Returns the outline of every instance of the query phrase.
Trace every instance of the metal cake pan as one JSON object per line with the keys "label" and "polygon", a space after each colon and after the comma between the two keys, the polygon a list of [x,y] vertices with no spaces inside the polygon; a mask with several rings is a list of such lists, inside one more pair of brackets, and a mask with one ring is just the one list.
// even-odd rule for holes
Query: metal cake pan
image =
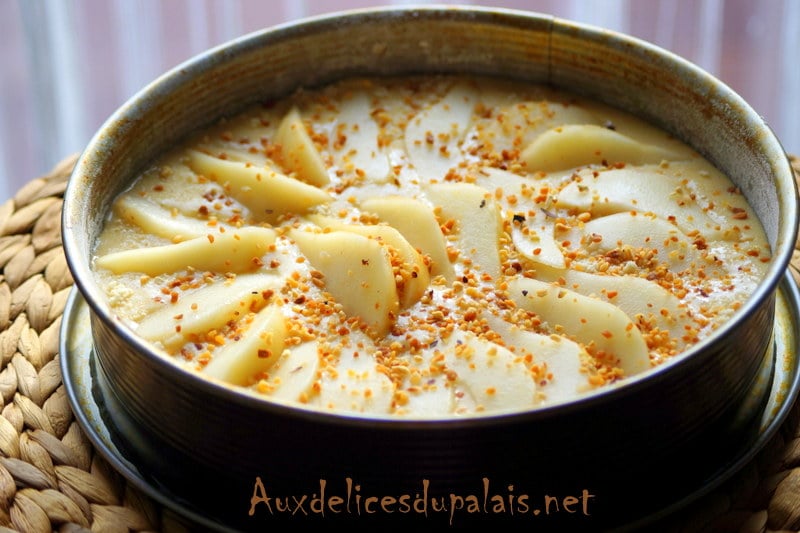
{"label": "metal cake pan", "polygon": [[[424,502],[452,503],[457,495],[474,495],[480,509],[464,518],[530,526],[532,516],[546,516],[535,527],[608,528],[648,513],[663,495],[677,491],[729,448],[751,437],[752,396],[773,352],[776,294],[795,243],[798,212],[795,180],[786,154],[766,123],[744,100],[715,78],[680,57],[629,36],[536,13],[469,7],[413,7],[358,10],[308,19],[250,34],[196,57],[160,77],[120,108],[101,128],[80,157],[66,190],[63,214],[63,243],[76,286],[90,309],[90,326],[97,363],[97,384],[121,444],[155,483],[235,529],[258,530],[275,521],[322,520],[372,524],[385,520],[448,524],[447,512],[366,513],[279,513],[258,502],[260,482],[269,497],[320,496],[321,483],[352,504],[373,497],[424,496]],[[767,275],[752,296],[723,327],[675,360],[615,386],[564,405],[520,413],[451,420],[415,421],[330,414],[271,404],[188,373],[154,350],[117,320],[94,281],[90,266],[93,247],[113,198],[162,153],[192,133],[255,102],[278,98],[300,87],[324,84],[351,75],[397,75],[423,73],[465,73],[506,77],[550,85],[607,103],[648,120],[691,145],[729,176],[750,201],[766,231],[774,255]],[[515,497],[521,493],[553,497],[560,509],[528,505],[524,514]],[[492,512],[491,502],[508,510]],[[768,401],[764,391],[756,401]]]}

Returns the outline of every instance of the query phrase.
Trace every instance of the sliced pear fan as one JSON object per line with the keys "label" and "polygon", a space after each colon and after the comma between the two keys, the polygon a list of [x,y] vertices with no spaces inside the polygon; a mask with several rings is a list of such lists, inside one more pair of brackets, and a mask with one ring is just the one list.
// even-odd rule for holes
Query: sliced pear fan
{"label": "sliced pear fan", "polygon": [[261,265],[260,259],[275,241],[276,235],[274,231],[268,228],[248,227],[222,233],[214,232],[201,237],[197,237],[175,244],[113,252],[96,258],[95,263],[96,268],[108,269],[116,274],[127,272],[140,272],[151,276],[191,269],[202,271],[227,272],[238,273],[252,271]]}
{"label": "sliced pear fan", "polygon": [[508,293],[517,306],[534,313],[553,328],[563,328],[563,332],[585,345],[593,343],[596,348],[618,358],[620,367],[627,376],[635,375],[650,367],[648,348],[639,330],[626,314],[616,306],[604,301],[586,296],[553,284],[528,278],[517,277],[509,281]]}
{"label": "sliced pear fan", "polygon": [[542,133],[522,151],[521,158],[530,172],[539,171],[550,172],[575,168],[588,165],[605,163],[610,164],[621,162],[632,165],[639,165],[681,159],[686,155],[656,145],[646,144],[625,135],[601,126],[590,124],[569,124],[550,129]]}
{"label": "sliced pear fan", "polygon": [[190,150],[189,165],[194,171],[216,181],[225,188],[226,192],[248,207],[259,220],[270,219],[282,213],[304,213],[315,206],[329,202],[333,199],[323,190],[265,167],[257,167],[251,164],[220,159],[195,150]]}

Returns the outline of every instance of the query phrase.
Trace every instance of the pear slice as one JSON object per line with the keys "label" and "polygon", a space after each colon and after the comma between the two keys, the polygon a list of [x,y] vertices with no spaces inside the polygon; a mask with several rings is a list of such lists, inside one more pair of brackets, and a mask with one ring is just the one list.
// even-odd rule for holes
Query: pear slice
{"label": "pear slice", "polygon": [[[529,261],[541,264],[557,269],[566,269],[566,264],[562,250],[555,240],[554,235],[554,226],[543,219],[547,215],[526,216],[522,222],[511,224],[511,234],[512,242],[518,253]],[[540,210],[534,213],[542,213]]]}
{"label": "pear slice", "polygon": [[316,341],[308,341],[284,350],[270,370],[266,383],[271,390],[270,397],[274,400],[294,403],[307,401],[307,396],[312,396],[312,387],[317,378],[320,365],[319,347]]}
{"label": "pear slice", "polygon": [[546,371],[551,377],[543,384],[537,384],[537,393],[544,394],[543,405],[550,405],[571,400],[594,387],[589,383],[589,374],[582,370],[583,360],[589,357],[581,345],[564,337],[545,335],[525,330],[513,324],[487,314],[488,323],[501,337],[506,345],[515,348],[515,354],[527,353],[532,356],[532,360],[523,359],[528,367],[546,365]]}
{"label": "pear slice", "polygon": [[337,365],[339,370],[335,378],[331,377],[328,373],[322,371],[319,394],[314,397],[311,403],[323,409],[339,412],[352,412],[382,414],[387,414],[391,411],[394,394],[394,385],[389,377],[378,370],[376,360],[368,354],[355,348],[357,341],[349,346],[343,348],[338,357]]}
{"label": "pear slice", "polygon": [[212,226],[206,221],[177,213],[173,213],[158,204],[130,194],[125,194],[114,205],[114,212],[119,218],[137,226],[147,233],[167,239],[175,243],[189,239],[206,235],[212,230],[217,231],[221,226],[227,230],[234,230],[234,227],[218,221]]}
{"label": "pear slice", "polygon": [[425,419],[448,417],[452,416],[456,406],[456,402],[454,382],[449,379],[443,361],[442,349],[447,347],[447,341],[441,342],[441,340],[423,347],[414,357],[418,368],[439,369],[439,371],[431,371],[425,372],[422,384],[412,383],[410,378],[406,377],[398,387],[404,394],[404,402],[397,405],[395,411],[405,417]]}
{"label": "pear slice", "polygon": [[655,249],[661,262],[667,264],[671,271],[677,273],[682,272],[689,268],[713,268],[712,263],[704,258],[702,253],[694,246],[691,238],[673,224],[659,217],[635,212],[626,211],[596,218],[586,222],[582,229],[583,236],[597,236],[595,246],[598,251],[605,252],[624,245],[636,248]]}
{"label": "pear slice", "polygon": [[359,207],[366,212],[374,213],[382,220],[398,230],[413,247],[431,259],[431,274],[435,276],[442,275],[449,282],[453,280],[455,275],[453,267],[448,256],[446,242],[438,222],[430,206],[423,201],[415,198],[392,195],[380,197],[374,197],[364,200]]}
{"label": "pear slice", "polygon": [[622,310],[608,302],[586,296],[574,291],[549,283],[529,278],[515,277],[509,281],[508,290],[511,298],[519,307],[536,314],[554,329],[563,329],[564,333],[585,345],[593,344],[598,350],[611,354],[619,359],[619,366],[628,377],[650,368],[648,347],[638,328]]}
{"label": "pear slice", "polygon": [[204,337],[210,330],[221,328],[232,320],[237,321],[247,314],[266,305],[268,291],[274,290],[280,282],[281,277],[259,273],[239,275],[229,281],[206,285],[183,296],[175,303],[167,303],[143,319],[138,325],[136,332],[142,337],[150,341],[159,343],[169,351],[177,349],[195,336]]}
{"label": "pear slice", "polygon": [[238,200],[252,211],[255,216],[261,219],[270,218],[281,213],[304,213],[315,206],[327,203],[332,200],[329,194],[315,186],[284,175],[266,167],[257,167],[251,164],[220,159],[195,150],[190,150],[188,164],[196,172],[216,181],[225,188],[226,192]]}
{"label": "pear slice", "polygon": [[528,176],[523,176],[504,170],[493,168],[486,168],[476,175],[478,185],[487,188],[501,189],[503,193],[498,200],[506,220],[511,220],[511,238],[515,248],[520,255],[529,261],[559,269],[565,269],[565,260],[561,248],[555,239],[553,222],[539,204],[532,199],[533,191],[542,183]]}
{"label": "pear slice", "polygon": [[380,129],[372,116],[372,107],[369,94],[363,90],[357,90],[342,102],[338,114],[338,121],[344,128],[343,132],[345,140],[338,149],[333,148],[332,153],[342,168],[352,168],[356,171],[362,172],[369,183],[386,183],[391,176],[389,159],[385,151],[378,144],[381,134]]}
{"label": "pear slice", "polygon": [[245,386],[252,384],[257,375],[269,369],[275,362],[283,351],[284,340],[287,334],[286,322],[282,312],[277,305],[268,305],[252,317],[238,340],[228,340],[226,344],[214,350],[212,360],[204,367],[203,372],[208,375],[232,384]]}
{"label": "pear slice", "polygon": [[323,228],[333,229],[341,231],[348,231],[374,239],[383,244],[390,247],[390,254],[393,252],[398,258],[394,265],[401,280],[397,284],[398,293],[401,307],[406,309],[418,301],[427,289],[430,283],[430,273],[421,254],[417,252],[398,230],[388,225],[372,225],[350,224],[339,218],[313,214],[306,218]]}
{"label": "pear slice", "polygon": [[[502,102],[489,120],[478,119],[478,127],[473,129],[476,135],[476,141],[486,146],[491,146],[498,154],[503,150],[517,150],[522,146],[527,146],[539,135],[548,129],[566,124],[600,123],[600,119],[593,113],[581,106],[546,100]],[[502,121],[496,118],[502,116]]]}
{"label": "pear slice", "polygon": [[420,177],[425,181],[442,180],[451,168],[463,158],[459,146],[471,123],[476,97],[474,89],[465,84],[456,84],[437,102],[423,109],[407,123],[405,134],[405,148],[410,160]]}
{"label": "pear slice", "polygon": [[589,374],[582,370],[584,359],[588,357],[583,347],[574,342],[562,337],[547,336],[519,329],[519,345],[529,352],[534,356],[532,365],[545,365],[549,378],[544,385],[540,386],[536,389],[545,395],[544,405],[551,405],[575,399],[579,395],[593,388],[589,380]]}
{"label": "pear slice", "polygon": [[521,158],[530,172],[539,171],[550,172],[575,168],[595,164],[612,164],[621,162],[631,165],[639,165],[651,163],[657,164],[663,160],[679,160],[684,155],[657,145],[647,144],[602,126],[591,124],[568,124],[549,129],[542,133],[522,151]]}
{"label": "pear slice", "polygon": [[275,142],[281,146],[281,153],[283,164],[295,174],[298,179],[315,186],[322,187],[328,184],[330,180],[325,164],[306,128],[299,111],[296,107],[292,107],[282,120],[275,135]]}
{"label": "pear slice", "polygon": [[398,407],[398,411],[402,413],[404,417],[415,418],[438,418],[451,416],[456,406],[455,390],[452,383],[443,374],[432,377],[426,378],[424,388],[420,391],[418,386],[413,392],[407,392],[408,396],[406,404]]}
{"label": "pear slice", "polygon": [[[250,144],[246,145],[238,142],[224,141],[217,137],[204,137],[201,141],[194,145],[194,149],[200,152],[213,155],[227,161],[241,163],[254,166],[258,168],[269,167],[274,168],[278,164],[268,156],[263,146]],[[258,139],[268,136],[268,131],[262,131],[257,133],[253,132],[253,138]],[[229,134],[230,128],[225,128]]]}
{"label": "pear slice", "polygon": [[582,294],[606,301],[618,307],[629,317],[631,321],[636,322],[639,316],[654,320],[658,327],[668,331],[682,345],[681,337],[685,334],[684,328],[691,320],[687,309],[676,296],[655,282],[635,276],[610,276],[572,270],[568,270],[563,276],[568,288]]}
{"label": "pear slice", "polygon": [[252,271],[260,266],[260,258],[269,251],[270,246],[274,244],[276,237],[275,231],[267,228],[255,227],[247,227],[219,233],[215,232],[201,237],[197,237],[175,244],[113,252],[96,258],[95,267],[109,270],[116,274],[127,272],[139,272],[152,276],[184,270],[191,268],[198,271],[229,272],[237,273]]}
{"label": "pear slice", "polygon": [[686,177],[682,172],[674,173],[658,166],[643,166],[607,170],[596,173],[580,171],[577,179],[565,185],[557,195],[556,206],[590,212],[596,217],[629,211],[637,211],[641,213],[652,213],[665,220],[673,221],[685,234],[697,229],[708,239],[717,240],[726,238],[726,231],[720,223],[712,219],[698,202],[699,198],[686,184]]}
{"label": "pear slice", "polygon": [[[535,402],[536,385],[522,358],[516,356],[506,348],[469,333],[456,331],[442,348],[446,367],[457,374],[454,386],[469,396],[468,401],[478,408],[494,412],[517,409],[521,406],[529,406]],[[457,399],[455,409],[459,409],[460,400]]]}
{"label": "pear slice", "polygon": [[302,228],[291,231],[289,235],[296,243],[303,255],[308,259],[312,266],[324,274],[325,288],[342,307],[347,315],[360,317],[377,336],[382,337],[388,332],[399,310],[399,301],[390,254],[379,242],[374,239],[348,231],[319,232]]}
{"label": "pear slice", "polygon": [[471,260],[474,266],[496,279],[501,273],[499,251],[502,232],[502,220],[499,208],[492,194],[477,185],[466,183],[442,183],[428,186],[425,190],[428,199],[435,205],[441,207],[441,216],[445,221],[452,219],[456,221],[458,245],[462,258]]}

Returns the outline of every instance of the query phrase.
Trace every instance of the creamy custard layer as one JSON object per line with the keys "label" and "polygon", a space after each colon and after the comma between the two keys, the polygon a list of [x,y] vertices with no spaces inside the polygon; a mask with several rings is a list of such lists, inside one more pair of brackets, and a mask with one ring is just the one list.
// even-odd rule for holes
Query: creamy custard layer
{"label": "creamy custard layer", "polygon": [[187,369],[271,400],[331,411],[434,418],[525,410],[565,402],[655,367],[680,354],[729,319],[762,279],[770,259],[769,246],[754,212],[730,180],[685,144],[625,113],[542,87],[474,77],[419,77],[347,80],[318,90],[300,90],[286,99],[256,106],[199,134],[158,161],[117,199],[96,248],[94,270],[114,312],[133,330]]}

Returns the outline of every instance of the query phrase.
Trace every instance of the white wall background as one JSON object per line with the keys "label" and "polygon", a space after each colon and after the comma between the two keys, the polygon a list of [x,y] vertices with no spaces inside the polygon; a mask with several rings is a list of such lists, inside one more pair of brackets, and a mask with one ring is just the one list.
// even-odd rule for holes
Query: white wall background
{"label": "white wall background", "polygon": [[[302,17],[346,9],[410,3],[399,1],[381,3],[359,0],[0,0],[0,203],[30,179],[45,172],[65,156],[81,150],[105,119],[135,92],[173,66],[213,46],[249,32]],[[542,12],[631,34],[673,51],[709,71],[728,84],[764,116],[790,153],[800,153],[800,0],[518,0],[448,1],[428,2],[421,0],[412,3],[464,4],[469,3]]]}

